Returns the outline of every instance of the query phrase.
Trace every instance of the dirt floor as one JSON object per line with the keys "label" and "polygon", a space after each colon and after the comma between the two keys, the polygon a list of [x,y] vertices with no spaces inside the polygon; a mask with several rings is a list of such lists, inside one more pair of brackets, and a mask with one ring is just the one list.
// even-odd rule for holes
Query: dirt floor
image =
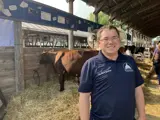
{"label": "dirt floor", "polygon": [[[52,81],[45,83],[42,87],[32,86],[28,89],[27,89],[22,93],[18,95],[13,97],[8,106],[7,111],[8,111],[6,115],[4,120],[78,120],[78,114],[79,116],[78,109],[78,94],[77,90],[78,86],[72,81],[66,81],[65,86],[65,91],[63,92],[59,92],[59,87],[58,80],[54,80],[54,82]],[[146,104],[146,108],[147,120],[160,120],[160,90],[157,89],[157,79],[155,75],[154,74],[150,80],[149,84],[147,84],[143,87],[145,95]],[[143,77],[145,78],[148,73],[150,69],[151,65],[150,61],[146,60],[145,62],[138,62],[138,65]]]}
{"label": "dirt floor", "polygon": [[151,85],[150,84],[148,88],[149,90],[148,96],[146,96],[146,108],[147,120],[160,120],[160,89],[159,91],[156,87],[156,85],[152,84]]}
{"label": "dirt floor", "polygon": [[[160,120],[160,89],[157,88],[158,83],[156,74],[154,73],[149,80],[149,83],[147,84],[143,87],[145,96],[146,103],[145,110],[146,108],[147,120]],[[146,80],[147,82],[146,76],[148,73],[151,67],[151,63],[152,64],[150,60],[146,60],[143,62],[138,62],[139,69],[146,83]]]}

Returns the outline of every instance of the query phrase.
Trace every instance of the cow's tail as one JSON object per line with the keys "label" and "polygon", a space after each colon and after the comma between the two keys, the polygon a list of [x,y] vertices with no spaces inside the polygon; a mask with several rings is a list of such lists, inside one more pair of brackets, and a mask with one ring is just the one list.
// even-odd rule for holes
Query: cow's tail
{"label": "cow's tail", "polygon": [[52,63],[53,71],[54,72],[56,73],[57,72],[54,64],[55,62],[55,60],[57,53],[55,55]]}
{"label": "cow's tail", "polygon": [[[64,67],[62,63],[62,57],[64,56],[64,52],[62,52],[59,57],[59,54],[57,54],[55,55],[55,58],[52,64],[52,65],[55,72],[57,72],[58,73],[58,71],[56,70],[56,67],[57,65],[56,64],[59,64],[61,67]],[[58,57],[58,58],[57,57]],[[57,59],[56,58],[57,58]]]}
{"label": "cow's tail", "polygon": [[64,52],[63,52],[59,59],[62,60],[60,59],[64,56]]}

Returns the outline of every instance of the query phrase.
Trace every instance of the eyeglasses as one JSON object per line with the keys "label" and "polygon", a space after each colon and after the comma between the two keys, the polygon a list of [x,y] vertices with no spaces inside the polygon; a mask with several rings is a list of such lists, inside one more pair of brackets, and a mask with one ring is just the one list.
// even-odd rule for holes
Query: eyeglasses
{"label": "eyeglasses", "polygon": [[107,38],[101,39],[101,41],[105,41],[108,42],[109,40],[114,41],[115,41],[119,40],[119,37],[117,36],[115,36],[111,38]]}

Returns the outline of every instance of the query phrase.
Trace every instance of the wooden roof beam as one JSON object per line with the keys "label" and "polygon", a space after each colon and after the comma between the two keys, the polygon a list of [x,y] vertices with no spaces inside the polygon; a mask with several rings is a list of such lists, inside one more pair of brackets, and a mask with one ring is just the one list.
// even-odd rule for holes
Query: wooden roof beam
{"label": "wooden roof beam", "polygon": [[114,7],[113,7],[108,11],[112,14],[114,12],[115,12],[127,4],[129,4],[134,0],[128,0],[126,1],[126,0],[120,3],[118,3],[118,5]]}
{"label": "wooden roof beam", "polygon": [[143,3],[139,0],[138,1],[141,6],[142,4]]}
{"label": "wooden roof beam", "polygon": [[123,20],[124,21],[120,24],[122,25],[127,24],[129,21],[129,19],[127,19]]}
{"label": "wooden roof beam", "polygon": [[116,13],[115,13],[111,14],[111,16],[110,21],[114,21],[112,20],[116,19],[117,15],[118,16],[120,15]]}
{"label": "wooden roof beam", "polygon": [[160,30],[160,25],[155,26],[151,27],[152,26],[145,28],[147,29],[142,31],[146,32],[155,33],[157,33],[155,32],[160,33],[159,28]]}
{"label": "wooden roof beam", "polygon": [[[140,16],[144,16],[143,17],[153,13],[157,11],[159,11],[160,13],[160,7],[157,8],[148,10],[148,11],[140,13],[141,14],[137,14]],[[143,19],[142,17],[143,20],[147,20],[149,18]]]}
{"label": "wooden roof beam", "polygon": [[[150,22],[154,22],[154,24],[157,20],[157,23],[160,18],[160,16],[157,15],[158,16],[152,17],[150,18],[145,21],[143,25],[148,24],[150,24]],[[160,15],[160,13],[158,14]]]}
{"label": "wooden roof beam", "polygon": [[138,11],[137,14],[139,14],[146,11],[151,9],[154,8],[160,4],[159,2],[158,4],[154,4],[146,8],[144,8]]}
{"label": "wooden roof beam", "polygon": [[117,13],[113,13],[112,18],[111,16],[111,20],[113,20],[119,17],[122,18],[122,16],[126,16],[125,17],[130,15],[127,14],[131,14],[131,15],[135,14],[135,8],[136,10],[140,8],[140,6],[137,7],[132,9],[133,10],[128,10],[127,12],[118,14]]}
{"label": "wooden roof beam", "polygon": [[118,4],[116,0],[113,0],[116,5]]}
{"label": "wooden roof beam", "polygon": [[151,17],[156,15],[160,15],[160,11],[156,10],[154,12],[150,13],[145,16],[142,17],[142,19],[147,19],[145,18]]}
{"label": "wooden roof beam", "polygon": [[[140,8],[138,7],[135,8],[137,9],[133,9],[129,12],[127,12],[125,13],[120,16],[121,18],[122,19],[127,17],[128,19],[124,20],[124,22],[127,22],[131,20],[132,22],[132,19],[137,15],[135,14],[139,15],[135,12]],[[112,20],[116,19],[113,17],[117,15],[115,15],[110,19]],[[129,16],[130,17],[128,17],[128,16]]]}
{"label": "wooden roof beam", "polygon": [[152,24],[147,24],[143,25],[143,27],[139,30],[149,29],[147,28],[154,27],[160,25],[160,23],[156,23],[158,24],[150,25]]}
{"label": "wooden roof beam", "polygon": [[132,23],[135,24],[141,21],[142,20],[138,17],[134,17],[136,16],[132,14],[132,15],[128,17],[125,19],[124,18],[122,24]]}
{"label": "wooden roof beam", "polygon": [[134,25],[135,24],[129,23],[126,25],[129,26],[125,29],[129,29],[131,28],[134,29],[132,28],[136,29],[138,28]]}
{"label": "wooden roof beam", "polygon": [[[134,14],[130,15],[127,19],[124,19],[122,25],[129,22],[134,16],[135,18],[135,15]],[[153,12],[160,13],[160,11],[155,11]],[[151,19],[154,19],[152,16]],[[148,14],[147,17],[149,16]],[[146,16],[145,17],[146,19]],[[143,18],[143,17],[142,16],[142,18]]]}
{"label": "wooden roof beam", "polygon": [[107,3],[109,1],[104,0],[100,2],[100,4],[95,7],[95,11],[92,13],[97,14],[101,11],[101,10]]}
{"label": "wooden roof beam", "polygon": [[127,22],[131,21],[132,18],[136,16],[136,14],[134,14],[134,11],[132,14],[127,17],[128,16],[122,16],[122,19],[126,17],[127,18],[123,20],[123,23],[127,23]]}
{"label": "wooden roof beam", "polygon": [[141,9],[146,8],[151,5],[154,4],[158,3],[157,2],[157,0],[152,0],[154,1],[147,2],[143,4],[143,8],[141,8],[141,6],[134,7],[133,9],[129,10],[126,12],[125,13],[113,16],[111,19],[115,19],[117,17],[121,17],[121,18],[132,15],[133,14],[138,14],[136,12]]}

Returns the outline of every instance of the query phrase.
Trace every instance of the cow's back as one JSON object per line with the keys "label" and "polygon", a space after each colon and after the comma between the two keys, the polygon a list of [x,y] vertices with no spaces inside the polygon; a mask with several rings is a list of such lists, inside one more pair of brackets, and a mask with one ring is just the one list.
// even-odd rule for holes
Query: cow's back
{"label": "cow's back", "polygon": [[79,76],[83,65],[86,61],[92,57],[96,56],[98,53],[98,51],[92,50],[88,51],[78,51],[81,55],[82,57],[77,60],[73,65],[73,66],[70,71],[69,74],[74,75],[78,75]]}

